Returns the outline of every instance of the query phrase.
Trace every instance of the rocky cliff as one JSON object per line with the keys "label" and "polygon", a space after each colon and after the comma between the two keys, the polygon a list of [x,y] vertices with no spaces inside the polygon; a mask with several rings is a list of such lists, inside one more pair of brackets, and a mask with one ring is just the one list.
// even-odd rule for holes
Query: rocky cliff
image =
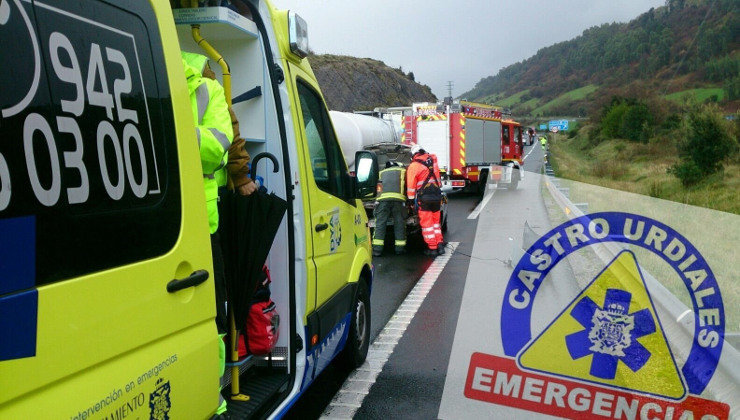
{"label": "rocky cliff", "polygon": [[400,69],[392,68],[377,60],[366,58],[360,58],[323,54],[325,55],[310,55],[309,60],[323,92],[329,108],[333,110],[348,111],[371,110],[376,107],[409,106],[414,102],[436,101],[436,97],[428,86],[416,83],[412,72],[406,74]]}

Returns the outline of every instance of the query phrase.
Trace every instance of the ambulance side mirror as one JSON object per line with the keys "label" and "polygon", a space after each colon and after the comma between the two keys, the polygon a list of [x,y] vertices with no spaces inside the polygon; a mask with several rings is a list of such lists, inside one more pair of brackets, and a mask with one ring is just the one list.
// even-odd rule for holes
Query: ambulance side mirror
{"label": "ambulance side mirror", "polygon": [[378,167],[377,158],[373,152],[367,151],[358,151],[355,155],[355,161],[354,198],[362,199],[375,197],[379,171]]}

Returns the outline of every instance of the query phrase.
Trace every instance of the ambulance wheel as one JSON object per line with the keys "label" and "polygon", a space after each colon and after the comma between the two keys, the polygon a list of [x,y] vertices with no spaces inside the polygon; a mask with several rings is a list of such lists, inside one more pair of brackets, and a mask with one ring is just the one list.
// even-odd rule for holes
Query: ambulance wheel
{"label": "ambulance wheel", "polygon": [[519,179],[517,178],[513,180],[507,185],[507,189],[510,190],[516,190],[518,186]]}
{"label": "ambulance wheel", "polygon": [[369,294],[367,286],[364,279],[359,279],[355,296],[352,306],[352,311],[347,342],[340,356],[340,364],[347,370],[353,370],[363,364],[366,358],[368,351],[370,339],[370,327],[371,311]]}

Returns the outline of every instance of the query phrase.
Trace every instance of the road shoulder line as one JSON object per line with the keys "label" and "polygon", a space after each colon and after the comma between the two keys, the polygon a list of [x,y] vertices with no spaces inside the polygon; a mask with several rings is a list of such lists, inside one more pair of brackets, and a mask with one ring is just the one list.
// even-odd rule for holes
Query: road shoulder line
{"label": "road shoulder line", "polygon": [[[447,246],[447,251],[444,255],[436,257],[379,334],[370,346],[366,362],[356,370],[352,372],[322,414],[321,419],[351,419],[361,406],[371,387],[375,382],[406,330],[411,320],[438,279],[460,242],[450,242]],[[404,328],[399,328],[399,323],[403,324]]]}

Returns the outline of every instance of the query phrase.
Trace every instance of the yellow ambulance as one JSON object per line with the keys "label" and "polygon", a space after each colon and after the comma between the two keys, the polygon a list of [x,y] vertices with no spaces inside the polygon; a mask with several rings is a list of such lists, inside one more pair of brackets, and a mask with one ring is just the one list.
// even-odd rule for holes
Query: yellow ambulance
{"label": "yellow ambulance", "polygon": [[[292,12],[276,10],[265,0],[231,0],[226,7],[199,7],[198,1],[124,0],[71,1],[53,0],[0,0],[0,55],[5,70],[0,82],[0,418],[124,419],[129,418],[209,418],[219,405],[219,371],[212,259],[199,153],[180,51],[205,53],[193,36],[193,27],[230,65],[234,109],[250,155],[271,154],[279,165],[277,173],[266,160],[256,166],[266,188],[289,203],[266,262],[272,275],[271,293],[281,319],[277,345],[269,356],[250,356],[232,364],[241,371],[239,392],[250,397],[249,401],[229,401],[229,408],[238,418],[281,416],[329,362],[339,357],[349,368],[363,363],[369,344],[372,267],[367,219],[360,198],[373,195],[377,178],[377,162],[370,152],[358,152],[355,168],[347,168],[317,82],[305,56],[308,50],[306,22]],[[211,64],[220,82],[224,80],[219,65]]]}

